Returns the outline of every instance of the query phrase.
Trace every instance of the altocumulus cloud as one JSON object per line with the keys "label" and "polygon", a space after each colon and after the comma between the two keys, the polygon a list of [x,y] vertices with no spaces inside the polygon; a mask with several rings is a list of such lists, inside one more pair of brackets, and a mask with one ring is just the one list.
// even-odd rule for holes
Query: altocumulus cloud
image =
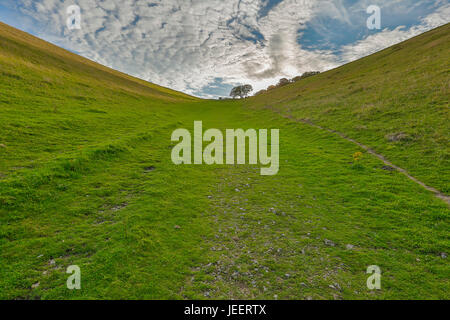
{"label": "altocumulus cloud", "polygon": [[[281,77],[292,77],[307,71],[316,70],[323,71],[361,57],[431,29],[449,22],[450,8],[448,0],[413,1],[409,0],[386,1],[304,0],[95,0],[64,1],[58,0],[24,0],[8,1],[0,0],[0,4],[6,5],[20,13],[26,19],[33,19],[37,22],[33,33],[43,38],[100,63],[155,83],[199,96],[210,97],[211,87],[217,96],[222,88],[225,95],[230,85],[241,83],[250,83],[258,90],[276,82]],[[379,5],[387,15],[382,30],[370,31],[366,28],[366,8],[372,4]],[[66,8],[73,4],[80,5],[82,14],[82,29],[69,31],[66,26]],[[345,40],[340,30],[347,30]]]}

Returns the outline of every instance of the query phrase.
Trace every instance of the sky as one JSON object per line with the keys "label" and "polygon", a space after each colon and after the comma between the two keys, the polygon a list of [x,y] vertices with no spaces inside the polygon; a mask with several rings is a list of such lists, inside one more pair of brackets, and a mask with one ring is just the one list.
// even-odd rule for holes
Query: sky
{"label": "sky", "polygon": [[[0,21],[8,24],[104,65],[157,84],[203,98],[227,97],[234,85],[251,84],[256,92],[278,82],[281,77],[292,78],[308,71],[325,71],[355,60],[450,22],[450,0],[209,0],[0,0]],[[67,8],[72,5],[78,5],[80,9],[80,29],[69,28]],[[366,11],[371,5],[380,8],[380,28],[368,28],[367,20],[372,21],[373,11]]]}

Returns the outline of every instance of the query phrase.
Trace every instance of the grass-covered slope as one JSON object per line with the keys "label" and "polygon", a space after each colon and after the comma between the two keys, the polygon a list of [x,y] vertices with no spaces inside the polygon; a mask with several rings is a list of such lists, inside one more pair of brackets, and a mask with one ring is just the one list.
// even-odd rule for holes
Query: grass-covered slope
{"label": "grass-covered slope", "polygon": [[37,38],[0,22],[0,31],[2,54],[2,76],[13,79],[24,78],[31,73],[41,74],[42,79],[29,79],[38,80],[36,84],[41,86],[45,85],[58,84],[58,80],[64,79],[66,84],[76,85],[81,79],[83,85],[99,86],[108,87],[115,91],[119,90],[127,92],[156,98],[162,100],[196,100],[194,97],[138,79],[106,67]]}
{"label": "grass-covered slope", "polygon": [[304,119],[331,129],[339,131],[354,139],[371,147],[427,184],[448,195],[450,191],[450,116],[449,102],[450,96],[450,24],[441,27],[372,55],[330,71],[269,92],[250,99],[245,105],[253,107],[274,109],[286,115],[299,119]]}
{"label": "grass-covered slope", "polygon": [[1,171],[13,167],[23,167],[35,162],[42,163],[45,159],[60,156],[62,147],[65,153],[76,150],[90,144],[97,144],[116,139],[127,133],[130,125],[134,126],[152,116],[157,117],[166,112],[160,109],[170,103],[182,103],[199,100],[190,96],[152,84],[102,66],[4,24],[0,24],[0,129],[1,143],[7,146],[2,152]]}
{"label": "grass-covered slope", "polygon": [[[366,153],[358,165],[352,164],[352,154],[362,149],[337,135],[281,116],[271,109],[285,106],[283,99],[295,110],[317,121],[315,111],[329,127],[341,129],[350,111],[338,117],[327,117],[312,106],[312,98],[292,100],[293,96],[300,94],[316,79],[309,79],[296,86],[283,88],[268,96],[241,101],[204,101],[146,83],[95,64],[2,24],[0,34],[0,299],[186,299],[190,298],[301,299],[406,299],[449,298],[449,209],[446,203],[398,172],[384,170],[382,161]],[[192,129],[194,120],[202,120],[205,128],[280,128],[280,173],[274,176],[260,176],[260,166],[175,166],[171,160],[171,134],[177,127]],[[325,95],[334,101],[348,101],[346,79],[333,74],[340,69],[319,76],[335,92],[317,89],[316,96]],[[381,290],[368,291],[366,270],[369,265],[378,265],[382,272]],[[81,270],[81,290],[68,291],[66,268],[77,264]],[[383,98],[392,88],[387,86],[367,95],[369,99]],[[398,156],[409,149],[401,141],[389,155]],[[439,78],[432,59],[428,59],[430,78]],[[421,162],[420,154],[411,147],[409,162]],[[365,66],[377,77],[376,59]],[[356,137],[373,142],[379,141],[367,134]],[[422,86],[417,85],[409,94],[418,96]],[[370,74],[367,70],[360,75],[370,84]],[[384,147],[383,134],[372,132]],[[402,113],[399,121],[407,122],[409,114]],[[311,105],[304,111],[297,106],[302,103]],[[445,126],[434,114],[428,113],[441,126]],[[431,95],[439,102],[444,98],[436,93]],[[358,77],[359,71],[354,67],[351,77]],[[364,101],[362,93],[357,90],[354,94]],[[444,171],[438,182],[449,177]],[[440,43],[445,33],[434,40]]]}

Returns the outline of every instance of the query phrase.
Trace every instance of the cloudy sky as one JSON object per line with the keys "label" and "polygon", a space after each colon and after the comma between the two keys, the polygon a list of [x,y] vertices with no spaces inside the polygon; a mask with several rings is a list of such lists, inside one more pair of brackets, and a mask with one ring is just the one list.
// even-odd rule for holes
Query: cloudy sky
{"label": "cloudy sky", "polygon": [[[256,91],[276,82],[282,77],[291,78],[306,71],[324,71],[372,53],[446,23],[450,22],[450,0],[214,0],[0,0],[0,21],[4,22],[105,65],[158,84],[201,97],[227,96],[234,84],[252,83]],[[81,30],[70,30],[67,26],[67,7],[75,4],[81,8]],[[381,8],[381,29],[368,30],[367,19],[372,15],[366,11],[371,4]]]}

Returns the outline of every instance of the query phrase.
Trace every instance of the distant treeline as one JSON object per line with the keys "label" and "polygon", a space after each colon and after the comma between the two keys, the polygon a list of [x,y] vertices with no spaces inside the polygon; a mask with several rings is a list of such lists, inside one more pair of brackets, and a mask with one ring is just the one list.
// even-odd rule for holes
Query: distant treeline
{"label": "distant treeline", "polygon": [[[254,94],[255,96],[269,91],[301,80],[321,73],[318,71],[310,71],[304,73],[300,76],[297,76],[291,79],[284,78],[280,79],[277,85],[272,85],[265,89],[261,90]],[[230,95],[233,99],[238,98],[236,97],[244,98],[248,97],[253,90],[252,86],[248,84],[242,85],[235,87],[231,90]],[[226,100],[230,98],[219,97],[219,100]]]}
{"label": "distant treeline", "polygon": [[270,86],[266,89],[261,90],[256,93],[255,92],[255,96],[280,87],[290,84],[315,75],[320,74],[320,72],[318,71],[309,71],[311,72],[306,72],[301,75],[302,76],[297,76],[289,80],[290,79],[284,78],[280,79],[278,83],[276,85],[272,85]]}

